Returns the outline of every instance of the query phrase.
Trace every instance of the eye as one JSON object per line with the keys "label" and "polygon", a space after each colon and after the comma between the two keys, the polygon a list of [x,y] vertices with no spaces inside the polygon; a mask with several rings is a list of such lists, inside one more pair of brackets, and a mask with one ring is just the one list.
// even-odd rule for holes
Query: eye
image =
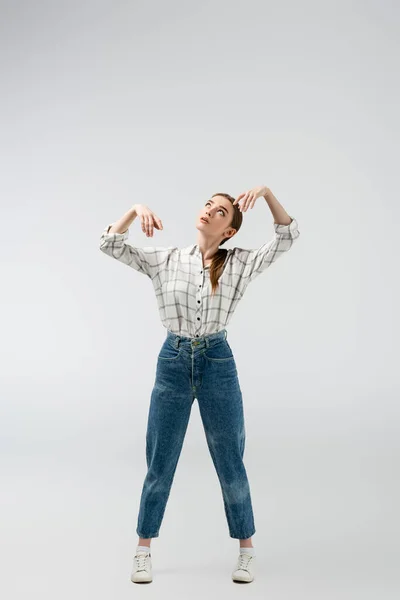
{"label": "eye", "polygon": [[[219,209],[218,212],[221,212],[224,217],[225,215],[225,211],[224,213],[223,209]],[[210,201],[206,202],[205,206],[206,206],[211,203],[209,202]]]}

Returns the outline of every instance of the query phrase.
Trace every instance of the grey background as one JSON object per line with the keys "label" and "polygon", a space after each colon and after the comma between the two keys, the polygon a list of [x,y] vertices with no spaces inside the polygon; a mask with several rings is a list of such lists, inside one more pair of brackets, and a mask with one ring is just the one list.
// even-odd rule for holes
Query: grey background
{"label": "grey background", "polygon": [[[196,217],[207,198],[215,192],[238,193],[265,183],[299,224],[301,236],[296,246],[250,286],[231,321],[227,336],[234,350],[244,399],[247,434],[245,455],[255,514],[256,579],[245,593],[257,598],[398,598],[399,520],[398,304],[399,13],[393,2],[210,2],[122,2],[75,0],[67,2],[1,2],[2,300],[1,438],[2,448],[2,590],[8,598],[126,598],[141,592],[129,580],[137,538],[135,530],[145,466],[145,431],[158,351],[165,337],[149,278],[103,255],[98,248],[101,231],[136,202],[147,204],[164,222],[149,243],[137,220],[131,227],[130,244],[185,245],[197,242]],[[220,489],[195,402],[159,537],[152,542],[154,583],[141,593],[186,598],[240,593],[230,578],[237,556],[239,542],[229,537]],[[272,215],[262,198],[244,216],[244,225],[230,246],[257,247],[273,235]]]}

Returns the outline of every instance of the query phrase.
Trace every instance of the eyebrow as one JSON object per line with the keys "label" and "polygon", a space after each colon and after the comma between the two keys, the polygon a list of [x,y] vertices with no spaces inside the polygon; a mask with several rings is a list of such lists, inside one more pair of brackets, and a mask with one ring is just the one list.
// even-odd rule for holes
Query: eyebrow
{"label": "eyebrow", "polygon": [[[228,214],[228,210],[223,206],[221,205],[217,205],[221,208],[226,211],[226,214]],[[210,199],[206,202],[209,202],[213,204],[215,204],[215,202],[211,199]]]}

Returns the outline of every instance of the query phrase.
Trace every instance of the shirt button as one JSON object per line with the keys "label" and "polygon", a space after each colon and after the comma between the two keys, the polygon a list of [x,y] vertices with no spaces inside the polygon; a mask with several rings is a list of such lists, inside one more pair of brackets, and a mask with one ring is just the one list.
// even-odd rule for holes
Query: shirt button
{"label": "shirt button", "polygon": [[200,320],[199,316],[198,318],[197,316],[197,320]]}
{"label": "shirt button", "polygon": [[200,300],[197,300],[198,303],[200,303]]}

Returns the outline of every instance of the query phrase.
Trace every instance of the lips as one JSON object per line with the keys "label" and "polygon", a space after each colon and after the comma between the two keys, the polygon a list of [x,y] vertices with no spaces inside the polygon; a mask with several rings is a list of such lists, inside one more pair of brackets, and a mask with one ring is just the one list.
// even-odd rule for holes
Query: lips
{"label": "lips", "polygon": [[208,223],[208,222],[205,218],[201,218],[202,221],[206,223]]}

